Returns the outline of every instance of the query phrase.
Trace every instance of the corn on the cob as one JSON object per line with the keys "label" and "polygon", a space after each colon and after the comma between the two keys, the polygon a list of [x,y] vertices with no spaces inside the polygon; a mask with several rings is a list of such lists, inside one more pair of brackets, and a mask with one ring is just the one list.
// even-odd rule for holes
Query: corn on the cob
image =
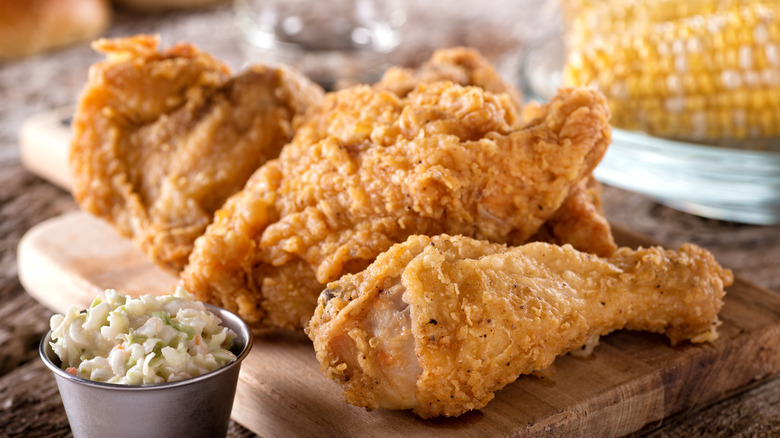
{"label": "corn on the cob", "polygon": [[568,85],[587,85],[597,87],[608,97],[613,115],[613,124],[621,128],[641,130],[659,136],[698,141],[737,140],[780,137],[780,0],[753,1],[743,0],[607,0],[563,0],[568,51],[564,80]]}

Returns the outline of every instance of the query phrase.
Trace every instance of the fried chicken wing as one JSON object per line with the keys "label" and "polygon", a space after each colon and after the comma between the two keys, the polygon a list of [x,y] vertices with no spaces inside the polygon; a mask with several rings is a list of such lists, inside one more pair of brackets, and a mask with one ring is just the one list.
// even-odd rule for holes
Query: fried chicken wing
{"label": "fried chicken wing", "polygon": [[543,116],[521,129],[515,129],[516,109],[507,96],[445,82],[421,84],[404,98],[365,85],[328,94],[316,113],[310,115],[277,159],[267,163],[252,176],[243,190],[228,200],[204,235],[197,240],[189,263],[181,275],[183,286],[201,299],[235,311],[248,321],[292,328],[303,327],[311,316],[323,285],[347,273],[361,271],[379,254],[413,234],[460,234],[496,242],[521,243],[534,234],[561,206],[575,186],[589,175],[601,158],[610,140],[609,114],[601,94],[584,88],[564,90],[542,109]]}
{"label": "fried chicken wing", "polygon": [[[462,85],[476,86],[496,94],[508,94],[522,116],[517,122],[528,121],[544,116],[541,107],[537,102],[521,106],[521,92],[513,85],[503,80],[492,64],[485,59],[477,50],[463,47],[436,50],[428,60],[416,69],[397,67],[390,68],[378,83],[374,84],[374,88],[392,92],[401,97],[405,96],[421,83],[430,83],[446,80]],[[609,224],[604,216],[601,206],[601,185],[591,176],[577,186],[559,209],[532,239],[558,243],[569,243],[579,250],[607,256],[617,249]]]}
{"label": "fried chicken wing", "polygon": [[674,345],[685,340],[700,342],[716,340],[724,288],[733,283],[733,273],[720,267],[708,251],[687,243],[676,251],[653,248],[633,250],[621,247],[608,259],[576,251],[570,245],[558,246],[538,241],[513,248],[468,238],[442,235],[437,237],[413,236],[380,255],[366,270],[330,283],[319,298],[319,304],[307,329],[324,372],[343,385],[345,398],[350,403],[368,408],[411,409],[421,417],[454,416],[485,406],[494,397],[494,393],[524,374],[548,367],[560,355],[590,343],[604,335],[619,329],[642,330],[666,334]]}
{"label": "fried chicken wing", "polygon": [[70,162],[73,173],[73,195],[83,209],[107,220],[122,234],[128,236],[157,263],[179,271],[186,262],[194,241],[212,220],[213,214],[228,197],[241,189],[251,174],[267,160],[277,157],[283,145],[293,137],[295,118],[321,99],[323,91],[305,77],[289,69],[254,66],[233,78],[225,65],[190,45],[181,43],[163,51],[158,50],[158,37],[142,36],[97,41],[93,48],[106,54],[108,59],[92,66],[74,118]]}

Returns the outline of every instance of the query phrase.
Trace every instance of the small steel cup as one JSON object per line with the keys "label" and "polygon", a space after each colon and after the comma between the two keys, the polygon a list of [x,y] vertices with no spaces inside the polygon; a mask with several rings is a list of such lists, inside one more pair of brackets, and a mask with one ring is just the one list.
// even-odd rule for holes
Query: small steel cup
{"label": "small steel cup", "polygon": [[60,368],[61,361],[50,346],[51,330],[46,334],[40,343],[39,352],[44,363],[53,371],[74,437],[109,437],[113,438],[132,437],[226,437],[241,364],[247,355],[253,343],[251,328],[236,315],[226,310],[207,304],[207,309],[219,317],[224,325],[237,334],[232,351],[238,357],[235,361],[201,376],[174,382],[149,385],[128,385],[97,382],[71,375]]}

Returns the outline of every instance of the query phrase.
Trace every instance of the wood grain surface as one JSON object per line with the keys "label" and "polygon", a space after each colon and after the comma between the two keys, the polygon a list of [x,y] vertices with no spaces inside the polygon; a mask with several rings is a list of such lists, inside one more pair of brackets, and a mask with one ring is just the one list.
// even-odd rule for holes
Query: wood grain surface
{"label": "wood grain surface", "polygon": [[[727,292],[717,342],[671,347],[664,336],[640,333],[619,332],[605,338],[589,358],[560,357],[544,378],[524,376],[498,393],[496,398],[483,409],[450,419],[422,420],[408,412],[368,411],[345,404],[339,386],[328,380],[320,370],[310,340],[300,332],[272,331],[259,334],[248,358],[243,362],[232,419],[261,436],[281,436],[291,429],[304,436],[323,434],[327,436],[514,436],[624,436],[677,413],[715,402],[745,387],[767,379],[780,371],[780,296],[739,279]],[[177,278],[150,263],[139,250],[102,221],[80,211],[52,218],[32,228],[21,240],[18,258],[19,276],[28,293],[54,311],[62,313],[73,304],[84,308],[103,290],[110,287],[132,295],[171,293]],[[636,234],[615,230],[617,240],[626,247],[650,246],[652,242]]]}

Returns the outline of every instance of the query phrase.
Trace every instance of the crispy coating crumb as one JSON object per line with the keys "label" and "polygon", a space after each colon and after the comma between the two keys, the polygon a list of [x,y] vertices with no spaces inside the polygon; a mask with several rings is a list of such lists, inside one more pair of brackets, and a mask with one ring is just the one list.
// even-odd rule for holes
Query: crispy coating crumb
{"label": "crispy coating crumb", "polygon": [[455,47],[435,50],[430,59],[415,69],[399,67],[389,68],[378,83],[374,84],[375,89],[391,92],[401,97],[407,96],[419,83],[429,83],[441,81],[447,81],[466,86],[476,86],[495,94],[507,94],[518,109],[521,105],[521,92],[514,86],[503,80],[492,64],[475,49],[464,47]]}
{"label": "crispy coating crumb", "polygon": [[567,243],[572,245],[575,249],[605,257],[611,255],[617,248],[610,225],[604,215],[601,203],[601,184],[592,176],[583,180],[575,187],[561,207],[539,230],[530,240],[547,242],[561,245]]}

